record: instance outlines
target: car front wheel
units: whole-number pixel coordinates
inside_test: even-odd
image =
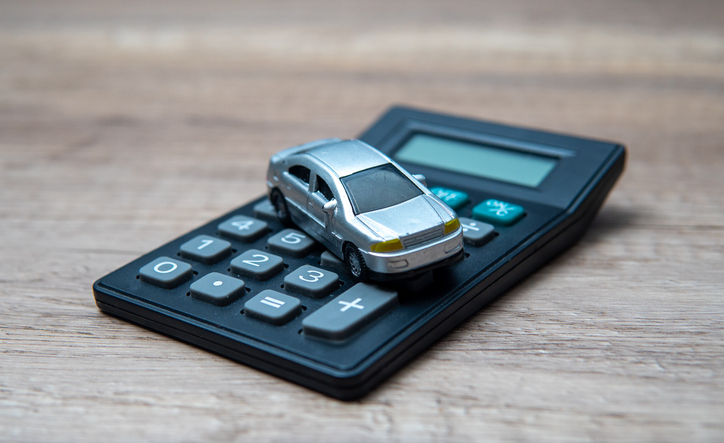
[[[350,244],[345,249],[344,253],[345,261],[348,271],[351,273],[355,280],[362,282],[368,280],[368,270],[363,257],[358,248]]]
[[[284,224],[289,224],[291,220],[286,201],[282,193],[278,189],[274,189],[271,194],[271,202],[275,209],[276,214],[280,221]]]

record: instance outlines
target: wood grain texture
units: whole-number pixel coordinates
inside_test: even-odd
[[[77,0],[66,2],[0,2],[0,385],[0,441],[410,441],[724,441],[724,3],[712,1],[502,2],[225,2],[104,2]],[[475,315],[364,399],[345,404],[98,312],[91,293],[91,282],[147,251],[262,193],[266,161],[275,150],[322,136],[353,137],[394,102],[468,116],[622,141],[630,147],[627,171],[582,242]]]

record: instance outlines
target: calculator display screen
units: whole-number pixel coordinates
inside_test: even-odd
[[[470,142],[418,133],[407,140],[405,144],[394,153],[393,158],[397,160],[429,167],[477,176],[530,187],[537,187],[557,164],[558,158]]]

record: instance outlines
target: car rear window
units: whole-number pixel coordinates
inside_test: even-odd
[[[355,214],[370,212],[399,204],[423,194],[421,190],[392,164],[386,164],[380,166],[361,171],[343,178],[341,180],[350,198]]]

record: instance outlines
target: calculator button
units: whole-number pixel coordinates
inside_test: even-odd
[[[281,272],[284,268],[283,261],[281,257],[254,249],[246,251],[231,261],[231,268],[232,272],[259,280],[265,280]]]
[[[225,221],[218,225],[218,231],[222,234],[231,238],[247,242],[253,241],[264,235],[267,231],[267,223],[257,219],[239,215],[241,216],[235,216]]]
[[[207,264],[214,264],[231,253],[231,244],[226,241],[206,235],[200,235],[181,245],[180,250],[182,256]]]
[[[216,272],[211,272],[190,285],[190,292],[192,297],[217,305],[221,306],[230,304],[244,294],[245,285],[244,281]]]
[[[272,204],[267,198],[261,202],[254,205],[253,210],[254,216],[263,219],[274,221],[278,221],[276,210]]]
[[[267,244],[270,250],[295,257],[303,257],[309,254],[316,246],[316,242],[313,240],[306,234],[300,231],[292,229],[285,229],[269,238]]]
[[[299,299],[271,290],[265,290],[260,293],[245,303],[244,308],[244,314],[267,322],[276,325],[284,324],[299,314],[301,310],[301,303]]]
[[[432,192],[445,203],[453,209],[456,210],[462,207],[469,202],[469,197],[467,193],[453,189],[441,187],[434,187],[429,189]]]
[[[463,229],[463,240],[474,246],[480,246],[491,240],[494,236],[494,227],[490,224],[464,217],[460,217],[459,219]]]
[[[322,252],[320,259],[320,266],[327,268],[343,270],[345,267],[344,262],[331,252],[327,250],[327,251]]]
[[[474,219],[504,226],[511,225],[523,217],[525,211],[522,206],[503,201],[493,199],[489,199],[473,207],[472,217]]]
[[[284,278],[285,289],[311,297],[316,298],[320,298],[329,294],[339,287],[339,279],[337,274],[308,265],[304,265],[291,273]]]
[[[305,318],[302,323],[304,333],[309,335],[323,338],[340,340],[349,337],[368,323],[377,318],[397,304],[397,293],[391,289],[363,283],[359,283],[348,290]]]
[[[175,287],[189,279],[192,275],[192,266],[184,262],[163,256],[156,259],[144,266],[139,271],[139,276],[142,281],[164,288],[169,289]]]

